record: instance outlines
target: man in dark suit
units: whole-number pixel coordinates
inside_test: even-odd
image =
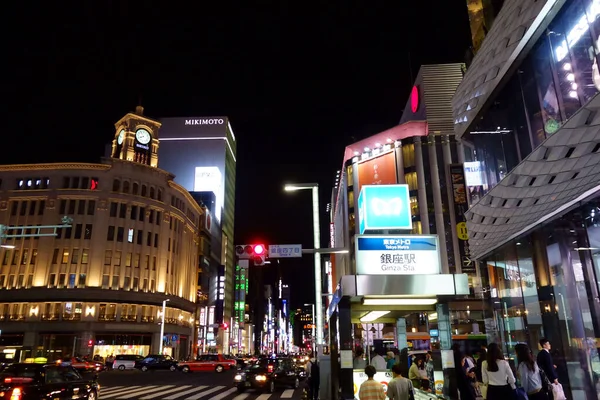
[[[556,371],[556,367],[553,363],[552,357],[550,353],[551,345],[548,339],[542,338],[539,343],[542,349],[537,356],[537,363],[539,367],[543,370],[550,381],[554,383],[558,384],[558,377]]]

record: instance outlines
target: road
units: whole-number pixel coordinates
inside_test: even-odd
[[[162,371],[144,372],[134,370],[132,371],[109,371],[101,373],[98,379],[100,386],[99,400],[234,400],[270,400],[287,399],[298,400],[302,399],[303,383],[299,389],[279,388],[273,394],[250,391],[238,393],[233,383],[234,371],[228,371],[220,374],[213,372],[200,372],[185,374],[181,372]]]

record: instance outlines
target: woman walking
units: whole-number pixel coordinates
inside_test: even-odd
[[[530,349],[526,344],[520,344],[515,347],[518,363],[517,373],[522,387],[527,394],[530,400],[549,400],[547,393],[544,390],[541,373],[540,369],[534,359]]]
[[[515,378],[509,364],[505,359],[499,347],[496,343],[491,343],[489,346],[486,360],[482,364],[482,372],[483,384],[487,386],[487,400],[504,400],[514,398],[515,382]]]

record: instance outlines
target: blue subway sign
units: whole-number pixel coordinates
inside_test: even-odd
[[[395,185],[364,185],[361,189],[358,200],[359,233],[362,234],[368,230],[412,230],[412,222],[409,191],[408,185],[402,184]]]

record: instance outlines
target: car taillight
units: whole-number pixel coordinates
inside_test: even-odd
[[[29,383],[33,381],[33,379],[31,378],[12,377],[11,377],[8,377],[4,379],[4,383]]]
[[[274,369],[273,365],[268,365],[268,372],[271,373],[272,373]]]
[[[14,388],[11,395],[10,400],[22,400],[22,390],[19,388]]]

